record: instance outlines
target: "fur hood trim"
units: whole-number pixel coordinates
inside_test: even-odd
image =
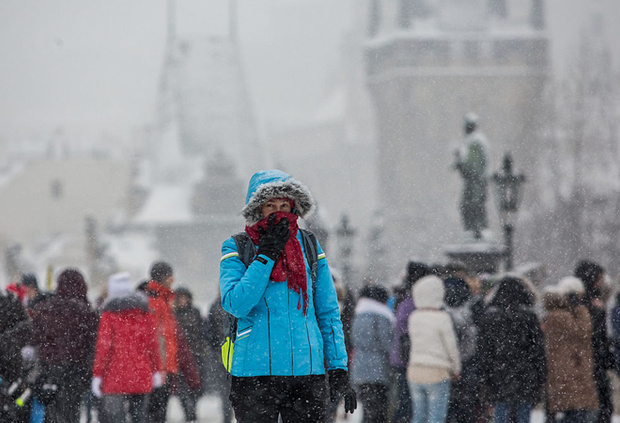
[[[140,293],[137,293],[126,296],[112,298],[104,304],[102,312],[109,312],[116,313],[128,310],[136,309],[141,310],[145,312],[149,312],[148,300],[146,296]]]
[[[246,204],[241,213],[250,227],[263,219],[262,215],[261,206],[267,201],[274,198],[289,198],[295,202],[295,214],[303,218],[309,215],[315,209],[315,202],[309,189],[300,182],[294,179],[290,175],[278,170],[257,171],[252,177],[250,181],[246,198]]]
[[[395,322],[395,317],[393,313],[388,306],[377,301],[369,298],[360,298],[356,306],[355,310],[355,314],[358,315],[364,313],[378,314],[386,318],[392,322]]]

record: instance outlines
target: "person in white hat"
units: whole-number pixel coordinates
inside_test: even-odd
[[[133,292],[131,280],[128,273],[117,273],[110,277],[108,283],[108,300],[104,305],[99,326],[93,370],[92,389],[94,395],[102,399],[101,411],[108,422],[126,422],[125,404],[129,404],[129,413],[132,423],[146,423],[147,417],[148,394],[155,388],[162,385],[162,367],[156,330],[156,324],[149,310],[147,298],[142,294]]]

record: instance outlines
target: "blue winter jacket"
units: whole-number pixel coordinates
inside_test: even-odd
[[[301,295],[289,289],[286,282],[274,282],[269,280],[275,261],[261,254],[261,260],[254,260],[247,269],[239,257],[234,239],[229,237],[223,244],[220,265],[220,289],[223,309],[238,318],[237,329],[231,372],[233,376],[243,377],[272,375],[283,376],[319,375],[325,373],[325,369],[347,369],[347,357],[336,291],[323,249],[318,245],[318,269],[316,288],[312,288],[312,279],[300,233],[296,238],[300,242],[306,263],[308,305],[307,312],[304,316]],[[251,179],[245,208],[257,206],[267,197],[280,195],[283,190],[302,190],[306,189],[281,171],[260,171]],[[296,205],[305,209],[308,204],[305,198],[295,197]],[[245,217],[248,222],[257,215],[258,210],[250,210]]]
[[[220,267],[220,288],[222,296],[222,305],[225,310],[238,318],[237,329],[231,372],[232,376],[264,376],[269,375],[292,376],[325,374],[325,363],[328,369],[347,369],[347,356],[336,293],[325,255],[319,247],[318,273],[315,290],[313,290],[310,269],[306,261],[306,269],[308,285],[308,310],[304,316],[301,296],[289,288],[286,282],[275,282],[268,280],[275,262],[262,254],[265,264],[255,259],[247,269],[238,256],[235,241],[230,237],[223,243]],[[297,238],[303,246],[299,232]]]

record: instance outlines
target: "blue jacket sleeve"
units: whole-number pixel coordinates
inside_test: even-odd
[[[222,255],[220,263],[220,276],[219,281],[222,300],[222,306],[224,310],[238,318],[246,316],[261,299],[268,284],[270,275],[274,265],[274,261],[263,255],[253,261],[247,269],[239,257],[234,239],[232,237],[223,242],[222,248]]]
[[[347,370],[347,353],[345,347],[343,329],[338,304],[337,295],[330,270],[325,255],[319,245],[318,250],[318,271],[316,285],[314,304],[318,322],[324,344],[324,356],[328,370],[339,369]]]

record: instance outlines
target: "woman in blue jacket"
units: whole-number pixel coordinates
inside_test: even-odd
[[[324,252],[317,245],[317,264],[316,281],[314,286],[297,220],[312,211],[314,203],[311,193],[305,186],[278,169],[256,172],[250,180],[246,203],[242,213],[246,221],[245,231],[252,241],[256,254],[247,267],[241,259],[235,240],[231,237],[223,243],[220,265],[220,287],[223,309],[238,319],[235,346],[230,370],[232,377],[230,398],[237,420],[242,423],[277,422],[280,415],[284,422],[319,422],[323,420],[326,395],[325,372],[329,375],[330,400],[334,401],[344,394],[346,410],[352,412],[356,406],[355,394],[348,383],[347,356],[335,288]]]

